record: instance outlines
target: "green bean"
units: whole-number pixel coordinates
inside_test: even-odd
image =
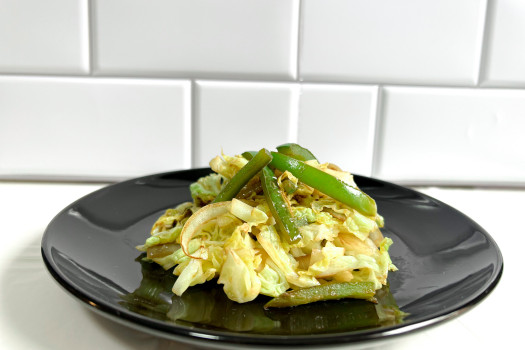
[[[367,216],[374,217],[377,213],[377,209],[375,201],[366,194],[357,188],[349,185],[335,177],[301,161],[277,152],[272,152],[273,159],[268,166],[274,167],[282,171],[288,171],[302,182],[337,200],[360,212],[362,214]]]
[[[374,295],[375,295],[374,282],[330,282],[321,285],[299,289],[283,293],[279,296],[272,299],[265,304],[265,308],[278,307],[289,307],[312,303],[317,301],[336,300],[346,298],[363,299],[371,301],[375,301]]]
[[[302,161],[313,160],[317,160],[315,156],[307,149],[297,144],[293,143],[287,143],[276,147],[278,152],[284,154],[288,156]]]
[[[288,239],[292,242],[296,242],[301,238],[300,233],[284,199],[283,194],[279,187],[273,171],[266,165],[261,172],[261,182],[265,198],[274,219],[280,232]]]
[[[254,155],[252,159],[239,170],[230,180],[213,201],[213,203],[228,201],[234,198],[245,185],[271,161],[272,157],[269,151],[264,148]]]

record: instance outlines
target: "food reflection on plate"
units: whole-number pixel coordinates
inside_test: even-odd
[[[135,260],[141,265],[142,277],[140,285],[131,293],[122,296],[120,304],[133,312],[159,320],[184,325],[197,325],[202,328],[277,335],[303,335],[354,331],[401,324],[406,314],[399,309],[387,285],[376,293],[377,303],[354,299],[343,299],[335,301],[326,301],[288,308],[265,309],[264,304],[271,298],[260,296],[251,302],[240,304],[229,299],[220,286],[214,283],[208,283],[191,287],[180,297],[172,293],[171,289],[177,277],[173,275],[171,270],[165,271],[162,267],[144,260],[144,253]]]

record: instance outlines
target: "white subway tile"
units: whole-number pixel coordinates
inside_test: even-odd
[[[131,2],[127,0],[94,1],[94,11],[96,27],[95,71],[102,74],[163,75],[180,77],[231,78],[291,79],[295,77],[297,64],[298,0],[159,0],[155,1],[139,0]]]
[[[311,150],[321,162],[331,162],[352,173],[363,175],[371,175],[377,99],[377,86],[369,86],[336,85],[314,84],[305,84],[301,86],[299,110],[298,143]]]
[[[337,0],[304,0],[302,7],[302,32],[300,50],[299,76],[304,80],[342,81],[382,83],[448,84],[471,85],[476,83],[478,75],[486,0],[467,0],[463,1],[451,0],[377,0],[359,1]]]
[[[297,94],[298,88],[296,84],[240,82],[198,81],[196,85],[196,99],[194,129],[195,127],[194,158],[194,166],[208,166],[210,160],[223,152],[228,155],[235,155],[250,150],[257,151],[262,148],[273,149],[280,144],[295,141],[296,136],[297,106]]]
[[[119,178],[189,167],[191,159],[190,83],[185,81],[114,79],[13,77],[0,77],[0,177],[29,176],[91,178]]]
[[[60,74],[64,73],[85,74],[89,71],[88,9],[87,0],[5,0],[0,2],[0,72],[9,73]]]
[[[490,7],[489,16],[488,20],[489,30],[487,34],[486,46],[486,65],[483,84],[490,86],[525,86],[525,2],[522,0],[494,0]]]
[[[507,184],[525,184],[525,140],[522,135],[525,128],[525,90],[465,89],[457,89],[388,87],[384,89],[378,157],[374,174],[379,177],[392,180],[408,182],[458,184],[486,184],[490,185]]]

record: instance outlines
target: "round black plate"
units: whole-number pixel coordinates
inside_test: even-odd
[[[165,209],[191,199],[188,185],[211,171],[205,168],[152,175],[123,182],[103,188],[76,201],[59,213],[48,226],[42,241],[42,255],[48,269],[56,280],[69,292],[92,309],[122,323],[165,337],[187,342],[222,347],[234,345],[290,346],[295,345],[338,345],[383,339],[413,331],[451,318],[481,302],[496,285],[502,275],[503,261],[501,253],[493,239],[477,224],[460,212],[441,202],[421,193],[390,183],[356,175],[355,180],[362,189],[376,200],[379,211],[385,218],[384,235],[393,238],[394,244],[390,249],[392,260],[399,270],[390,274],[389,280],[391,293],[401,310],[409,314],[402,323],[363,328],[328,327],[323,317],[338,317],[334,303],[316,308],[310,319],[304,316],[304,309],[293,308],[277,316],[288,329],[286,333],[276,328],[265,332],[252,327],[229,328],[196,322],[172,322],[159,310],[146,312],[131,308],[125,301],[140,285],[143,278],[143,267],[137,259],[139,252],[134,248],[147,238],[152,224]],[[299,327],[294,320],[313,325],[308,332],[290,331]],[[256,313],[265,311],[257,308]],[[210,298],[205,292],[203,298]]]

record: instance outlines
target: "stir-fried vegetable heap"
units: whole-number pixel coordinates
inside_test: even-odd
[[[211,160],[210,165],[214,173],[200,179],[189,187],[194,201],[185,203],[166,211],[154,224],[149,239],[137,249],[147,252],[147,257],[167,270],[174,267],[173,273],[178,276],[172,290],[180,296],[191,286],[217,278],[217,283],[224,285],[224,291],[231,300],[241,303],[252,301],[260,294],[273,297],[265,307],[285,307],[332,299],[351,298],[374,300],[375,292],[387,283],[388,271],[396,270],[388,253],[392,240],[383,236],[379,228],[383,226],[383,219],[377,212],[375,201],[358,188],[351,174],[330,163],[321,164],[309,151],[296,144],[287,144],[277,147],[277,152],[270,152],[264,149],[235,156],[221,155]]]

